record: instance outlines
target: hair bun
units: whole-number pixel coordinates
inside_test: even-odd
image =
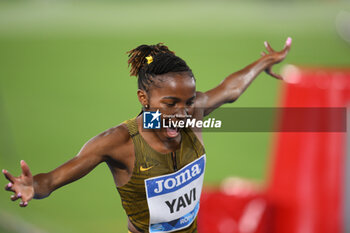
[[[130,73],[131,76],[137,76],[141,68],[146,64],[147,64],[147,60],[146,57],[150,56],[154,56],[160,53],[166,53],[175,54],[174,52],[169,50],[167,46],[166,47],[163,43],[159,43],[155,45],[141,45],[136,48],[131,50],[127,52],[129,58],[128,61],[128,66],[132,65],[131,66]]]

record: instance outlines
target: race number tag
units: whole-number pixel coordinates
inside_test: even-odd
[[[149,231],[152,233],[157,232],[155,233],[171,232],[188,227],[196,218],[199,208],[199,203],[203,182],[206,158],[204,153],[204,155],[184,167],[179,171],[166,175],[150,178],[145,180],[145,184],[150,217],[150,224]]]

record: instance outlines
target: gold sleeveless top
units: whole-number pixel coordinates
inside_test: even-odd
[[[149,232],[149,213],[144,180],[149,178],[163,175],[175,172],[203,155],[205,152],[204,148],[191,129],[185,128],[180,131],[182,139],[180,148],[174,152],[163,154],[154,150],[148,144],[139,133],[135,117],[124,122],[127,126],[130,135],[133,141],[135,153],[135,160],[133,173],[128,183],[121,187],[117,188],[121,198],[122,205],[132,224],[141,232]],[[197,232],[197,223],[196,219],[188,228],[176,232],[190,233]]]

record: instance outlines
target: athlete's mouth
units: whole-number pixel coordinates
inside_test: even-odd
[[[167,136],[172,138],[177,136],[179,134],[180,128],[175,127],[171,126],[171,127],[166,128]]]

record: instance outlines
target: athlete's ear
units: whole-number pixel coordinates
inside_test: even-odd
[[[147,95],[146,91],[139,89],[138,89],[137,93],[139,101],[144,107],[147,105],[149,105],[148,98],[148,93]]]

